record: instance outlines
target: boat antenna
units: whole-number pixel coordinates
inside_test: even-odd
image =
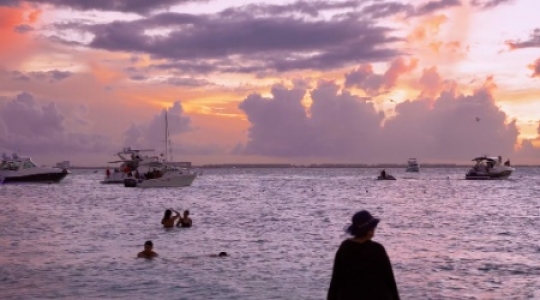
[[[169,156],[168,147],[169,145],[168,140],[169,136],[168,127],[168,116],[167,111],[168,113],[168,108],[166,108],[165,111],[165,159],[168,160]]]

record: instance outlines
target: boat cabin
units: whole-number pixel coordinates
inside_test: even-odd
[[[2,155],[2,160],[0,164],[0,171],[17,171],[21,169],[37,168],[37,164],[33,163],[29,157],[20,157],[15,153],[10,157],[5,154]]]

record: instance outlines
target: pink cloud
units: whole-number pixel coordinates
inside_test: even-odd
[[[157,146],[161,149],[165,143],[165,117],[166,111],[164,108],[160,113],[154,115],[149,123],[133,123],[124,133],[124,145],[137,148],[149,148],[153,149]],[[167,115],[170,136],[173,137],[176,135],[193,130],[191,123],[191,119],[185,115],[181,103],[177,100],[169,110],[168,108]]]
[[[533,72],[531,76],[532,77],[540,77],[540,58],[538,59],[530,65],[529,66],[529,70],[530,68]]]
[[[339,88],[335,83],[321,82],[311,93],[312,105],[306,110],[299,104],[306,90],[274,87],[272,98],[263,98],[257,94],[246,98],[239,107],[244,110],[251,124],[248,141],[242,153],[280,157],[315,156],[320,157],[330,157],[335,160],[378,161],[387,161],[398,162],[406,160],[410,155],[430,161],[467,161],[471,157],[486,154],[509,156],[514,155],[514,148],[519,133],[515,121],[507,122],[507,116],[495,103],[492,93],[494,85],[489,77],[485,84],[469,95],[460,94],[452,86],[434,99],[416,99],[397,104],[396,115],[382,124],[384,114],[375,110],[369,98],[361,98]]]
[[[397,58],[391,62],[389,67],[384,74],[377,74],[373,72],[373,67],[369,64],[361,65],[355,70],[346,74],[345,77],[346,81],[345,82],[346,87],[356,87],[362,89],[369,95],[375,95],[385,91],[394,87],[398,79],[401,75],[409,73],[415,69],[417,65],[417,60],[411,59],[408,64],[403,58]]]
[[[15,98],[0,99],[0,140],[1,150],[8,151],[14,151],[19,150],[23,153],[30,154],[63,153],[104,151],[110,148],[110,142],[109,138],[103,135],[95,134],[89,134],[70,131],[66,125],[67,117],[58,110],[55,102],[49,102],[43,105],[43,100],[37,100],[32,94],[24,92],[19,94]]]

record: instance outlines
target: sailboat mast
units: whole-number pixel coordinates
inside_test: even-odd
[[[169,151],[168,147],[169,141],[168,143],[169,138],[168,123],[168,117],[167,115],[168,109],[165,109],[165,159],[168,160],[169,158]]]

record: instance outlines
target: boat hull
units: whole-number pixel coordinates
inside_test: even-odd
[[[413,173],[418,173],[420,171],[419,167],[408,167],[406,170],[406,172]]]
[[[469,174],[465,175],[465,179],[470,180],[502,180],[507,179],[512,175],[512,171],[506,171],[508,172],[503,172],[495,174]]]
[[[57,183],[63,180],[69,173],[65,168],[62,172],[43,173],[39,174],[30,174],[10,176],[10,175],[3,177],[3,183]],[[0,177],[0,183],[2,180]]]
[[[377,180],[396,180],[396,178],[394,176],[390,175],[386,175],[385,177],[379,176],[378,176]]]
[[[134,178],[124,179],[124,185],[126,187],[153,188],[164,187],[182,187],[191,186],[191,185],[197,176],[196,174],[182,174],[180,175],[168,176],[164,176],[160,178],[144,180],[138,180]]]
[[[476,173],[470,173],[466,174],[466,180],[504,180],[509,178],[512,173],[513,172],[509,170],[507,171],[496,173],[490,173],[488,174],[484,173],[480,174]]]

